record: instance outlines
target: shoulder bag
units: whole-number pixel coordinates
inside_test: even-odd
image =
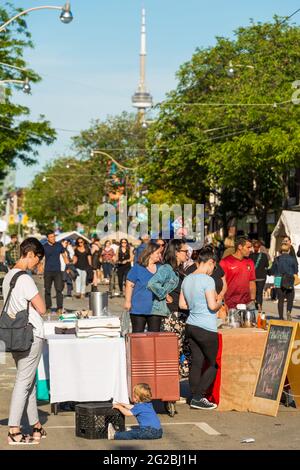
[[[14,288],[17,280],[21,275],[28,274],[24,271],[20,271],[13,276],[10,282],[10,289],[0,316],[0,341],[4,341],[6,352],[25,352],[30,349],[34,339],[33,334],[33,327],[29,322],[29,302],[27,302],[27,309],[16,313],[15,318],[11,318],[7,312],[12,291]]]

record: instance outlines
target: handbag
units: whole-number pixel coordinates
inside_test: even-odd
[[[78,276],[78,273],[74,265],[73,264],[69,264],[66,266],[66,270],[67,268],[69,272],[67,272],[67,274],[71,280],[71,281],[75,281]]]
[[[285,273],[282,276],[281,287],[285,289],[293,289],[294,287],[294,275],[292,274],[293,275]]]
[[[259,253],[259,255],[256,261],[255,266],[255,271],[258,267],[262,257],[262,253]]]
[[[93,282],[94,274],[93,268],[90,265],[86,270],[87,274],[86,281],[86,285],[91,284]]]
[[[27,309],[17,312],[14,319],[10,317],[7,312],[12,291],[14,288],[17,280],[21,275],[28,274],[24,271],[20,271],[13,276],[10,282],[10,289],[0,316],[0,341],[4,342],[6,352],[25,352],[30,349],[34,339],[33,334],[33,327],[29,322],[29,302],[27,302]]]
[[[282,276],[274,276],[274,287],[277,288],[281,288],[282,280]]]
[[[294,286],[296,286],[300,284],[300,279],[298,275],[296,274],[294,274]]]
[[[124,310],[121,315],[120,319],[121,335],[123,337],[125,337],[127,334],[132,332],[132,326],[130,316],[130,314],[128,310]]]

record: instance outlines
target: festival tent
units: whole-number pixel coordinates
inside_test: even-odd
[[[61,242],[63,240],[68,239],[77,240],[79,237],[83,239],[88,243],[90,243],[90,240],[85,236],[76,231],[72,231],[68,232],[65,232],[61,233],[58,235],[56,235],[56,240],[57,242]],[[47,239],[48,238],[44,238],[40,240],[42,244],[46,243]]]
[[[283,210],[275,228],[272,233],[269,253],[272,260],[276,257],[279,251],[283,236],[290,236],[292,244],[296,254],[300,245],[300,212]],[[300,301],[300,284],[295,287],[295,299]],[[298,266],[300,270],[300,258],[297,258],[298,262]]]
[[[300,244],[300,212],[294,211],[283,210],[279,219],[276,226],[271,235],[270,251],[269,252],[271,259],[274,259],[277,255],[279,251],[283,236],[289,236],[291,239],[292,245],[296,253]],[[298,258],[298,262],[300,266],[300,258]]]
[[[76,231],[71,231],[69,232],[63,232],[56,236],[56,241],[59,242],[66,239],[70,239],[77,240],[77,238],[81,238],[85,240],[88,243],[92,242],[85,236]]]

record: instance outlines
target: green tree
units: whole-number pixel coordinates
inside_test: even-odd
[[[29,217],[37,222],[38,229],[43,232],[50,228],[53,228],[54,223],[60,221],[61,227],[64,231],[73,230],[76,228],[76,223],[79,222],[85,226],[87,233],[97,224],[97,218],[96,214],[98,205],[102,202],[105,175],[101,170],[96,161],[92,159],[86,160],[80,160],[68,157],[64,157],[56,160],[46,166],[44,170],[35,177],[30,187],[26,192],[25,199],[25,209]]]
[[[4,98],[0,100],[0,181],[8,170],[8,168],[16,165],[17,160],[21,161],[26,165],[30,165],[36,162],[36,158],[38,154],[38,147],[43,143],[50,145],[55,139],[55,131],[50,127],[50,123],[42,115],[37,122],[30,120],[30,110],[26,107],[11,102],[12,91],[10,87],[5,87],[2,91]],[[27,69],[26,63],[23,58],[24,48],[33,47],[30,34],[27,29],[27,25],[23,18],[19,18],[10,24],[6,30],[0,33],[0,62]],[[0,80],[13,79],[24,79],[25,75],[20,71],[0,65]],[[7,2],[4,6],[0,6],[0,23],[1,25],[20,10],[13,7],[11,3]],[[31,69],[27,75],[31,82],[35,83],[40,81],[40,77]]]
[[[96,120],[92,122],[91,127],[73,138],[74,147],[77,157],[65,157],[57,159],[36,176],[26,193],[25,204],[26,211],[30,218],[36,221],[39,229],[43,231],[53,227],[53,223],[59,220],[62,224],[62,230],[71,230],[75,228],[77,221],[84,225],[87,233],[96,227],[98,222],[97,209],[104,199],[109,200],[109,196],[123,188],[123,193],[134,199],[137,185],[137,166],[142,164],[145,160],[145,131],[138,122],[135,115],[124,112],[118,116],[110,116],[104,121]],[[114,164],[113,160],[125,167],[135,168],[135,171],[125,170]],[[100,150],[105,154],[91,153],[92,150]]]
[[[135,114],[124,112],[120,115],[114,116],[108,116],[105,121],[93,120],[90,128],[82,131],[79,135],[73,138],[74,148],[78,155],[85,159],[92,159],[97,163],[99,170],[104,176],[105,183],[104,188],[105,195],[118,189],[118,181],[125,187],[124,190],[130,199],[134,199],[137,185],[137,168],[144,164],[146,159],[145,146],[145,142],[146,130],[142,127],[137,119]],[[114,163],[109,157],[110,156],[118,163],[133,170],[124,170]],[[104,151],[107,155],[96,153],[91,157],[91,151],[95,150]]]
[[[251,22],[250,26],[237,28],[234,40],[218,37],[214,47],[197,50],[190,61],[182,65],[177,75],[178,87],[168,94],[166,101],[159,106],[159,117],[150,130],[147,144],[151,154],[147,164],[141,171],[150,191],[156,191],[163,188],[189,197],[199,202],[207,201],[209,192],[215,193],[219,198],[218,216],[225,225],[233,217],[239,217],[253,209],[258,220],[260,235],[264,236],[266,231],[266,215],[269,209],[280,209],[287,194],[287,175],[290,169],[300,165],[299,155],[300,133],[299,129],[300,107],[292,103],[292,84],[300,75],[300,54],[298,46],[300,39],[300,28],[289,24],[276,16],[273,23],[257,24]],[[236,73],[232,77],[228,77],[228,65],[231,60]]]

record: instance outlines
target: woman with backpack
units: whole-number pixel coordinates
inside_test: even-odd
[[[31,237],[24,240],[20,246],[20,258],[12,269],[6,275],[3,282],[4,307],[1,316],[6,315],[12,320],[28,311],[28,326],[32,325],[32,337],[27,336],[21,342],[15,341],[5,347],[11,351],[17,368],[16,379],[11,399],[8,424],[9,428],[8,437],[8,445],[23,445],[38,444],[41,438],[46,438],[46,433],[39,420],[36,396],[36,373],[42,352],[44,335],[43,321],[41,315],[45,314],[46,310],[45,304],[32,277],[28,273],[36,268],[44,256],[44,248],[36,238]],[[29,423],[33,427],[32,436],[22,433],[20,425],[24,409],[27,414]]]
[[[283,321],[284,300],[287,299],[287,320],[290,321],[292,320],[291,313],[293,306],[294,297],[295,293],[294,288],[294,277],[298,272],[298,264],[295,257],[289,255],[290,247],[284,242],[281,246],[280,255],[277,257],[275,259],[270,270],[270,274],[275,276],[274,283],[277,288],[278,308],[279,319]]]

